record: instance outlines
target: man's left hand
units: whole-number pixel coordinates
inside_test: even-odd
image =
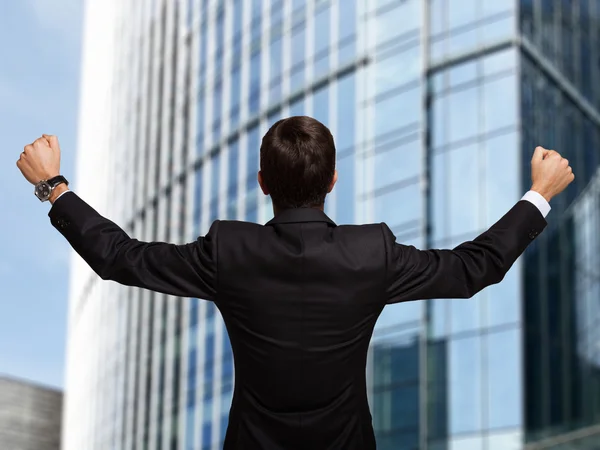
[[[25,147],[16,164],[26,179],[34,185],[43,180],[47,180],[60,174],[60,148],[57,136],[43,134],[44,135]]]

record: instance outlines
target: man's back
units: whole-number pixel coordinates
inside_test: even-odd
[[[266,226],[237,222],[219,222],[218,227],[218,293],[215,302],[223,314],[235,357],[236,383],[226,447],[239,448],[240,442],[251,448],[370,448],[375,446],[366,394],[365,369],[367,352],[374,325],[386,302],[384,279],[386,263],[381,225],[336,227],[323,212],[313,209],[298,209],[284,212]]]

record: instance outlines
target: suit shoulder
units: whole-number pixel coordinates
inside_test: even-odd
[[[380,239],[383,237],[381,224],[361,224],[359,225],[341,225],[336,227],[336,231],[338,234],[348,236],[354,238],[363,237],[367,237],[373,239]]]
[[[220,233],[243,232],[255,232],[261,229],[264,229],[264,226],[256,223],[250,222],[241,221],[233,220],[219,220],[219,227]]]
[[[368,224],[346,225],[338,225],[336,228],[344,232],[353,232],[357,233],[364,232],[377,232],[381,233],[381,229],[382,225],[378,223],[376,224]]]

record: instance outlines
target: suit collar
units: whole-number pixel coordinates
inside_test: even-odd
[[[281,211],[265,225],[271,225],[287,223],[317,222],[324,222],[332,226],[336,226],[336,224],[321,210],[313,208],[295,208]]]

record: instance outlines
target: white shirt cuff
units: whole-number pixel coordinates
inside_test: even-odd
[[[65,191],[60,194],[59,195],[54,201],[55,202],[63,195],[66,193],[71,192],[70,190],[67,190]]]
[[[521,200],[525,200],[530,202],[538,208],[542,214],[544,218],[547,216],[551,209],[550,205],[542,195],[537,192],[531,190],[527,192],[524,195]]]

